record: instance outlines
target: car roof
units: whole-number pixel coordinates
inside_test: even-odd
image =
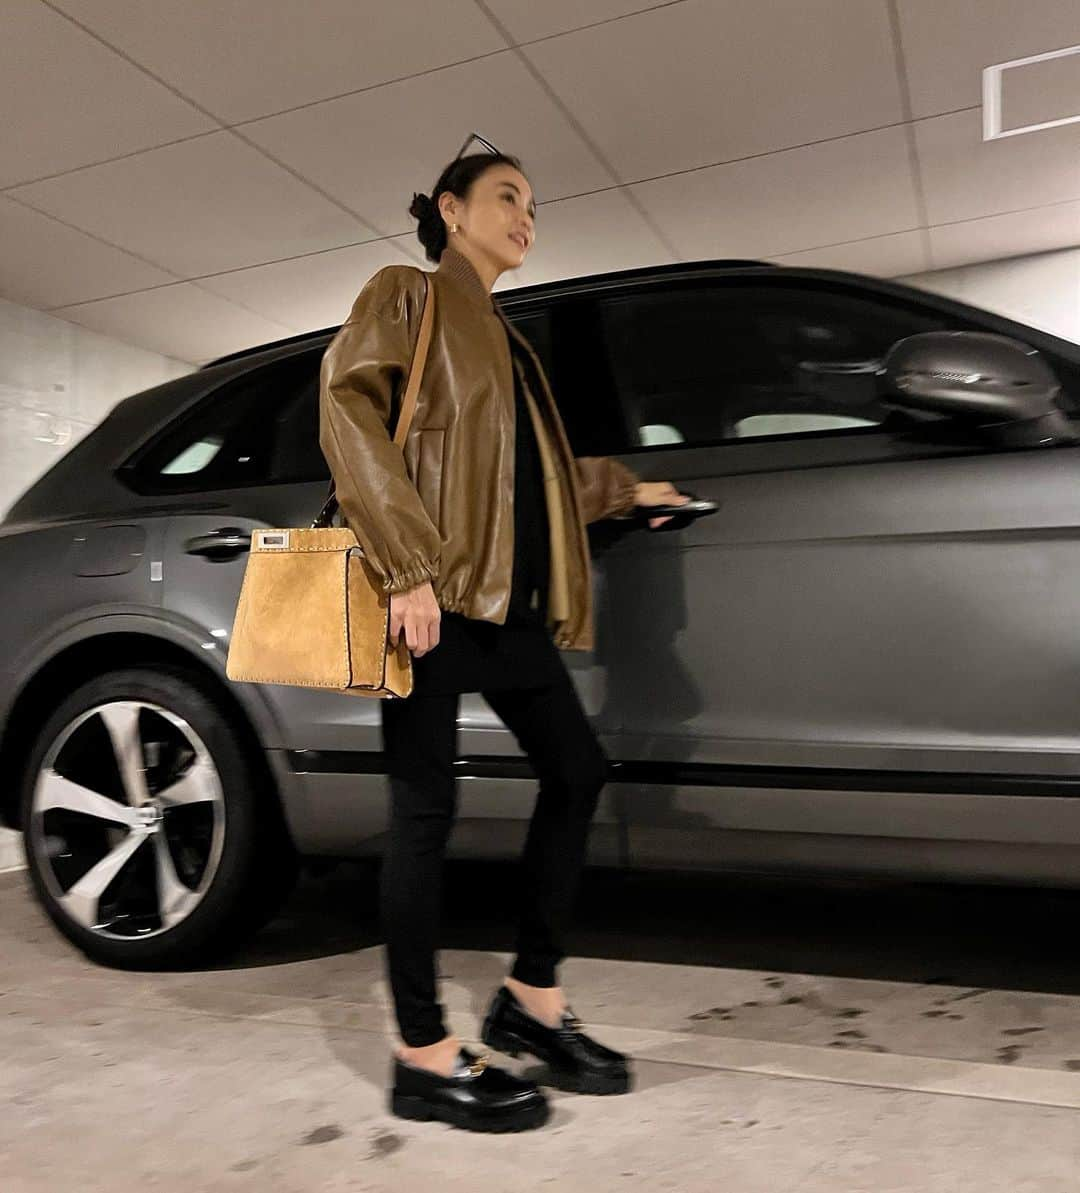
[[[862,290],[880,300],[915,303],[946,316],[976,321],[1005,335],[1020,335],[1033,346],[1080,365],[1080,344],[1005,315],[899,281],[844,270],[776,264],[754,259],[714,259],[660,264],[598,274],[570,277],[494,293],[508,315],[514,315],[515,310],[561,297],[579,297],[594,292],[665,280],[692,280],[727,273],[732,275],[828,286],[837,284]],[[310,348],[324,346],[339,329],[340,324],[256,345],[207,362],[194,372],[197,377],[203,370],[220,369],[224,372],[265,363]]]
[[[596,288],[662,278],[670,276],[690,277],[695,273],[709,274],[717,270],[767,269],[772,270],[783,268],[765,261],[754,259],[718,259],[689,262],[668,263],[590,275],[578,276],[495,292],[495,296],[501,305],[506,302],[511,306],[554,297],[570,289],[577,293]],[[340,325],[306,332],[254,346],[221,356],[205,363],[201,368],[210,368],[218,365],[248,358],[273,349],[315,341],[335,334]]]

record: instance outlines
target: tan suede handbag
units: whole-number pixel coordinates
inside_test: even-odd
[[[394,646],[388,640],[389,601],[351,528],[329,525],[337,504],[332,480],[328,498],[309,528],[261,528],[254,530],[234,620],[225,672],[230,680],[334,689],[346,694],[386,698],[406,698],[414,688],[411,656],[402,635]],[[418,338],[393,442],[402,448],[414,414],[433,324],[434,289],[429,278]]]

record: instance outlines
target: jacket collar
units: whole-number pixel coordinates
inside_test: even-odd
[[[487,288],[467,256],[448,244],[444,249],[435,272],[442,276],[451,278],[472,303],[487,312],[496,311],[496,306],[492,294]]]

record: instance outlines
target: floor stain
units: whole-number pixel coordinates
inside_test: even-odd
[[[396,1133],[388,1131],[381,1131],[372,1138],[373,1158],[384,1158],[395,1153],[404,1146],[404,1138]]]
[[[719,1007],[714,1007],[702,1012],[690,1014],[688,1018],[692,1020],[703,1020],[722,1017],[729,1014],[731,1008]]]
[[[1046,1030],[1040,1026],[1029,1026],[1031,1027],[1012,1028],[1002,1029],[1001,1034],[1011,1036],[1021,1036]]]
[[[318,1127],[307,1134],[301,1141],[301,1145],[319,1144],[328,1142],[344,1137],[344,1132],[337,1124],[331,1124]]]
[[[1080,1072],[1080,1059],[1067,1059],[1063,1061],[1063,1066],[1066,1070],[1074,1072]]]
[[[1000,1063],[1007,1064],[1011,1064],[1020,1058],[1024,1048],[1020,1045],[1007,1045],[998,1049],[997,1054],[997,1058]]]

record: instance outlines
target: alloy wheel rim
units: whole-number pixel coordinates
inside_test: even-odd
[[[183,717],[155,703],[138,700],[118,700],[96,705],[71,721],[52,743],[38,770],[30,810],[28,847],[52,896],[70,920],[102,937],[130,941],[170,932],[190,916],[209,890],[221,858],[225,830],[224,797],[217,768],[203,740]]]

